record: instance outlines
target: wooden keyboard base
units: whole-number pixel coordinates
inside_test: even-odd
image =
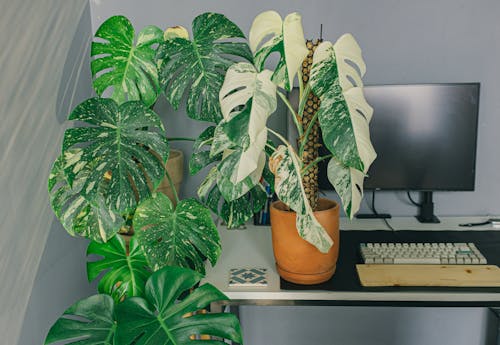
[[[500,267],[493,265],[417,265],[395,264],[383,265],[385,264],[358,264],[356,267],[361,284],[367,287],[400,286],[429,286],[452,287],[500,287]]]

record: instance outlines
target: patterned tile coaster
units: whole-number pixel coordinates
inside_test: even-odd
[[[267,268],[232,268],[229,272],[229,287],[264,287],[268,286]]]

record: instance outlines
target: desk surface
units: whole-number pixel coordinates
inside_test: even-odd
[[[224,227],[219,227],[222,243],[222,254],[215,268],[208,267],[205,280],[213,284],[227,295],[233,304],[276,305],[319,304],[348,305],[395,304],[424,305],[428,306],[441,305],[500,306],[500,293],[477,291],[450,290],[446,291],[420,291],[410,288],[399,291],[370,291],[370,289],[354,289],[350,291],[302,290],[285,290],[280,288],[280,279],[275,268],[272,248],[270,227],[249,225],[243,230],[228,230]],[[412,217],[402,217],[389,220],[391,225],[397,230],[428,230],[489,230],[496,231],[490,225],[468,228],[458,227],[459,223],[484,221],[486,217],[441,217],[441,224],[420,224]],[[228,287],[229,269],[240,267],[254,267],[267,268],[269,275],[269,282],[267,287]],[[341,219],[341,230],[388,230],[383,220],[355,220],[351,222],[345,219]]]

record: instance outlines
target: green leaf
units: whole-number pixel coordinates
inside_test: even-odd
[[[323,253],[327,253],[333,244],[333,241],[325,230],[317,220],[309,203],[303,186],[300,171],[300,164],[296,155],[291,147],[280,145],[274,153],[270,161],[271,171],[276,175],[275,186],[277,196],[292,209],[296,212],[296,224],[299,235],[314,246]]]
[[[87,256],[92,255],[98,255],[102,257],[100,260],[87,262],[87,274],[89,282],[97,278],[102,272],[106,272],[99,281],[98,290],[101,293],[105,293],[111,295],[116,302],[122,302],[126,297],[139,296],[143,296],[145,284],[147,279],[151,274],[147,262],[141,249],[133,237],[130,242],[129,249],[129,253],[127,253],[125,242],[120,235],[116,235],[115,237],[105,244],[93,242],[90,243],[87,250]]]
[[[233,172],[230,178],[232,183],[237,184],[247,177],[259,167],[260,157],[264,151],[267,140],[267,119],[276,109],[277,104],[276,97],[276,87],[270,80],[272,72],[268,70],[257,72],[252,64],[243,62],[233,65],[228,69],[225,80],[220,92],[220,100],[222,112],[224,119],[218,126],[219,130],[215,130],[216,136],[211,151],[212,155],[223,151],[226,144],[219,145],[226,138],[233,137],[238,145],[243,149],[239,157],[240,159],[233,168]],[[244,148],[240,143],[247,142]],[[230,125],[234,121],[239,125]],[[244,112],[239,110],[246,106]]]
[[[323,42],[316,50],[313,60],[310,83],[313,91],[321,100],[321,104],[318,115],[324,143],[333,156],[328,167],[328,178],[340,196],[346,213],[351,219],[359,207],[362,196],[363,179],[371,164],[377,156],[370,140],[369,125],[373,111],[364,98],[361,79],[366,69],[361,53],[360,47],[350,34],[345,34],[333,45],[329,42]]]
[[[214,13],[204,13],[193,20],[192,28],[194,39],[190,40],[182,35],[167,35],[167,40],[159,46],[157,57],[160,64],[160,81],[168,100],[174,108],[178,108],[184,94],[188,91],[187,108],[187,114],[193,119],[218,123],[222,117],[219,102],[219,91],[223,83],[225,71],[240,57],[252,61],[252,55],[246,43],[242,42],[232,42],[236,39],[245,37],[242,31],[232,22],[223,15]]]
[[[301,20],[301,16],[297,13],[290,13],[283,22],[280,15],[274,11],[267,11],[260,14],[255,18],[250,31],[249,40],[251,49],[254,54],[254,60],[258,70],[261,71],[268,56],[275,52],[280,53],[280,59],[272,76],[272,81],[277,85],[290,91],[293,86],[293,81],[304,59],[308,53],[306,46]]]
[[[112,298],[107,295],[95,295],[79,301],[65,311],[62,317],[56,321],[49,331],[44,344],[51,344],[58,343],[62,341],[66,344],[89,345],[113,345],[117,343],[114,340],[116,325],[114,321],[114,303]]]
[[[189,163],[189,170],[191,175],[194,175],[207,166],[222,159],[222,154],[220,154],[213,156],[210,155],[210,149],[206,150],[206,146],[210,146],[213,141],[215,129],[215,126],[210,126],[204,130],[196,140],[193,146],[193,151]]]
[[[154,193],[151,197],[140,204],[135,213],[133,224],[137,239],[144,251],[150,266],[157,270],[162,267],[170,265],[193,268],[198,271],[204,273],[204,257],[208,258],[212,265],[216,263],[221,251],[220,238],[216,227],[207,208],[194,199],[181,200],[175,209],[169,199],[161,193]]]
[[[216,344],[225,345],[224,340],[192,340],[190,336],[208,335],[230,340],[241,343],[242,339],[240,327],[238,320],[234,315],[226,313],[210,314],[189,314],[207,307],[213,302],[229,299],[223,293],[210,284],[205,284],[195,290],[184,299],[176,302],[180,295],[197,284],[201,280],[201,275],[188,269],[177,267],[166,267],[152,275],[147,284],[145,299],[136,297],[128,299],[116,307],[116,317],[119,325],[116,335],[116,344],[129,344],[133,341],[137,344],[145,345]]]
[[[363,95],[361,77],[357,70],[345,61],[346,60],[356,64],[361,72],[364,72],[364,63],[361,56],[361,50],[351,35],[343,35],[334,46],[329,42],[323,42],[316,50],[313,60],[310,83],[313,91],[321,100],[321,104],[318,114],[321,129],[325,145],[333,155],[342,165],[366,172],[375,158],[376,154],[370,141],[369,126],[373,110],[366,102]]]
[[[164,168],[168,155],[169,150],[164,128],[159,116],[139,101],[127,102],[119,106],[112,99],[92,98],[78,105],[68,119],[86,123],[77,123],[77,127],[67,129],[64,136],[63,151],[67,163],[64,168],[65,175],[71,185],[79,172],[87,166],[93,166],[92,170],[86,178],[80,192],[83,197],[92,201],[98,191],[97,187],[105,180],[110,180],[104,196],[104,203],[121,214],[132,211],[135,207],[138,199],[142,200],[150,195],[149,181],[155,190],[165,174]],[[75,154],[70,149],[76,147],[83,147]]]
[[[137,35],[137,41],[134,47],[135,34],[133,26],[125,16],[113,16],[104,22],[97,31],[91,46],[91,68],[93,79],[93,85],[96,92],[100,97],[109,88],[113,89],[111,98],[120,104],[128,100],[141,100],[148,107],[155,103],[159,92],[158,71],[154,60],[156,52],[154,45],[162,42],[163,34],[162,30],[154,26],[147,26]]]
[[[123,217],[105,205],[102,195],[99,192],[94,195],[93,202],[90,202],[80,194],[86,181],[92,170],[91,165],[85,167],[75,176],[72,187],[66,180],[64,174],[64,168],[67,164],[65,159],[65,155],[61,155],[55,162],[51,171],[48,182],[48,187],[50,198],[50,204],[55,214],[65,229],[70,235],[74,236],[78,235],[99,242],[105,242],[114,236],[123,225],[124,221]],[[66,156],[74,157],[80,155],[81,149],[71,149],[66,152]]]
[[[218,171],[217,180],[217,184],[223,196],[226,201],[233,201],[241,197],[253,188],[260,180],[266,161],[266,157],[265,152],[261,152],[258,161],[257,168],[248,176],[236,184],[232,182],[231,177],[235,175],[235,170],[242,161],[241,157],[243,153],[242,149],[237,149],[228,154],[217,166]]]

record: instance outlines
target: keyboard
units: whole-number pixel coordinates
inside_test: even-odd
[[[431,264],[460,265],[464,264],[471,265],[483,265],[488,263],[484,256],[473,243],[360,243],[360,251],[364,264]]]

